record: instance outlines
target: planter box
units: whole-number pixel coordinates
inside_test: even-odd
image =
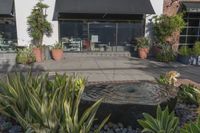
[[[194,58],[193,56],[194,60],[192,64],[195,65],[199,65],[200,67],[200,56],[194,56]]]
[[[186,56],[178,55],[177,60],[182,63],[184,64],[191,65],[200,65],[200,56]]]
[[[177,60],[182,63],[185,64],[189,65],[192,64],[193,60],[193,57],[191,56],[186,56],[178,55]]]

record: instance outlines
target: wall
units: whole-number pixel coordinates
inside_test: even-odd
[[[21,46],[27,46],[31,43],[31,39],[28,34],[27,31],[27,17],[30,15],[31,11],[36,3],[39,1],[37,0],[15,0],[16,19],[17,31],[18,41],[18,45]],[[44,3],[48,4],[50,6],[47,11],[48,17],[47,19],[52,23],[53,31],[52,37],[46,38],[48,37],[44,37],[44,44],[49,45],[53,45],[51,44],[57,41],[58,41],[58,21],[52,21],[55,4],[55,0],[44,0]],[[163,13],[163,0],[150,0],[157,16]],[[146,15],[146,21],[145,36],[152,36],[152,29],[151,20],[154,15]]]
[[[148,37],[152,38],[153,35],[152,30],[152,17],[156,15],[160,15],[163,14],[163,0],[150,0],[152,5],[155,12],[156,13],[152,15],[148,14],[146,16],[146,23],[145,32],[145,36]]]
[[[30,15],[31,11],[35,5],[38,1],[39,0],[15,0],[15,4],[16,18],[17,31],[18,41],[18,45],[21,46],[27,46],[31,43],[31,39],[28,34],[27,31],[27,17]],[[58,40],[58,22],[56,21],[52,21],[53,17],[53,15],[55,4],[55,0],[44,0],[44,4],[45,3],[50,6],[47,11],[48,16],[47,19],[52,23],[53,31],[52,37],[46,38],[48,37],[44,37],[44,44],[49,45],[53,45],[51,44]]]

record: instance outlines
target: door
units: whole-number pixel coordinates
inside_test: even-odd
[[[90,22],[89,25],[89,37],[91,44],[91,51],[116,51],[116,33],[116,25],[115,23],[103,22]]]

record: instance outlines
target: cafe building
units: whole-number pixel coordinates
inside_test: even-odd
[[[64,47],[64,51],[69,52],[88,52],[92,51],[103,52],[117,52],[130,51],[130,47],[135,44],[135,38],[143,36],[152,36],[152,17],[155,15],[161,15],[163,12],[163,0],[44,0],[42,1],[50,7],[45,11],[48,21],[52,23],[53,32],[51,37],[44,37],[44,41],[43,41],[45,45],[53,45],[57,41],[63,42]],[[31,39],[27,32],[27,19],[38,0],[0,0],[0,51],[11,51],[13,46],[29,46],[31,43]],[[182,43],[185,38],[184,37],[190,34],[183,34],[181,41]],[[199,29],[198,28],[193,30],[195,31]]]

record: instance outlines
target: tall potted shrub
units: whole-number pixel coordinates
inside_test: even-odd
[[[155,43],[154,49],[157,49],[153,51],[157,51],[159,52],[162,48],[162,45],[168,44],[172,46],[172,48],[174,48],[173,45],[178,42],[176,35],[185,27],[185,23],[182,17],[182,14],[178,14],[174,16],[165,16],[167,15],[155,16],[154,18],[153,29],[155,37],[154,39]],[[173,49],[174,52],[177,52],[177,49]],[[155,55],[159,53],[154,53]],[[174,38],[176,39],[171,39]],[[160,50],[158,50],[159,48]]]
[[[138,56],[142,59],[146,59],[149,52],[149,39],[148,39],[144,37],[140,37],[136,39],[137,43]]]
[[[52,55],[53,59],[57,61],[62,59],[63,57],[63,47],[62,43],[58,42],[56,42],[53,47],[51,53],[52,51]]]
[[[40,0],[34,7],[32,10],[31,14],[28,18],[27,22],[28,26],[28,28],[27,30],[29,35],[32,39],[32,43],[33,43],[35,47],[33,49],[34,55],[35,53],[36,60],[37,62],[41,62],[43,60],[42,47],[44,34],[45,35],[48,37],[50,37],[52,32],[52,28],[51,23],[47,21],[47,17],[46,13],[45,13],[48,7],[49,6],[45,4]]]

